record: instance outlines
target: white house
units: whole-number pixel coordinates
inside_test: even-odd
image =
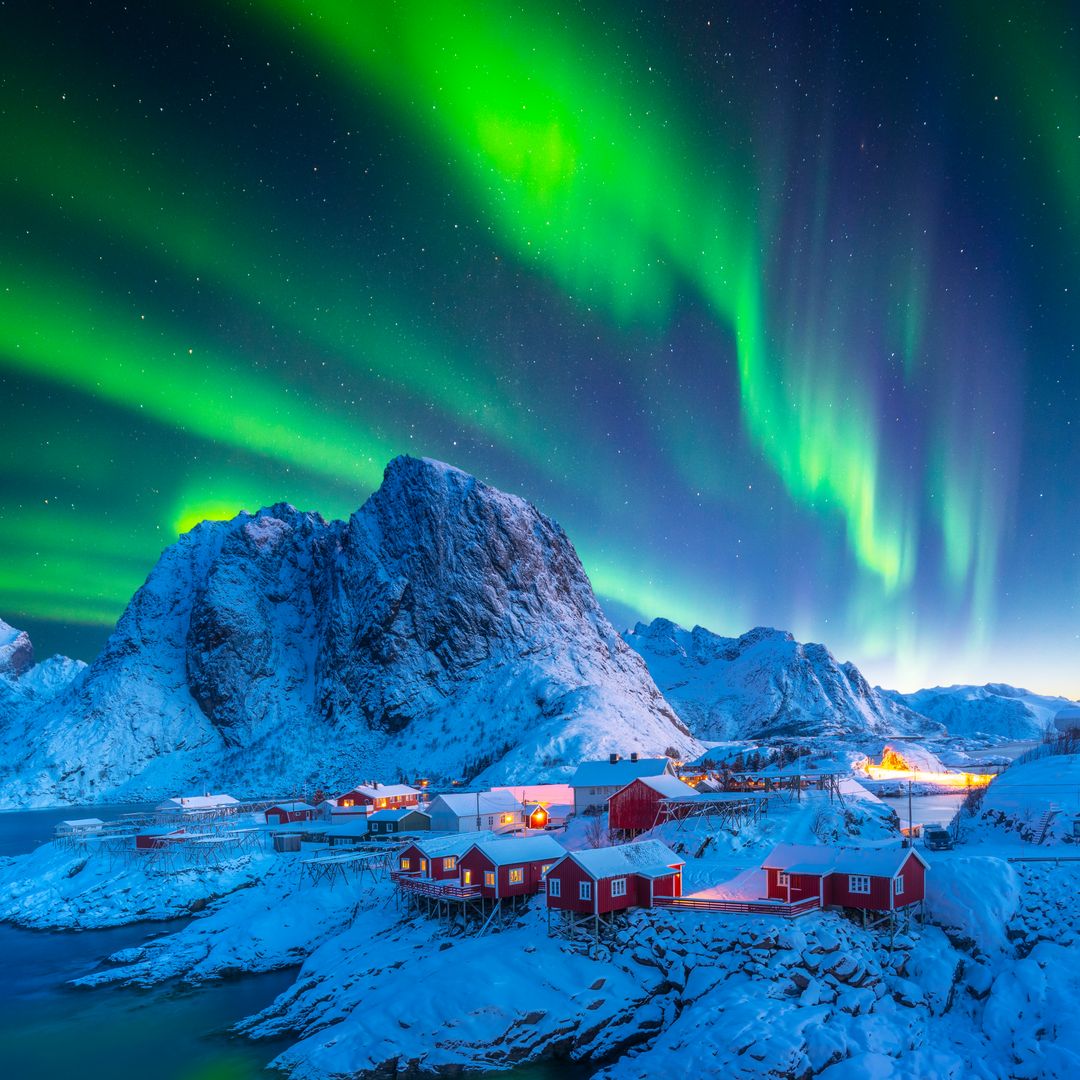
[[[607,760],[591,761],[581,763],[570,782],[574,795],[574,810],[578,815],[593,806],[605,810],[610,796],[636,779],[664,775],[674,775],[674,766],[669,758],[651,759],[639,758],[638,753],[633,753],[625,760],[617,754],[611,754]]]
[[[426,810],[431,819],[431,831],[436,832],[460,832],[484,830],[500,833],[522,828],[524,805],[509,791],[484,791],[480,792],[458,792],[439,795],[432,799]]]
[[[209,817],[236,813],[240,805],[238,800],[226,794],[208,794],[200,796],[177,797],[168,799],[156,807],[156,814],[170,819],[174,817],[194,817],[205,816]]]

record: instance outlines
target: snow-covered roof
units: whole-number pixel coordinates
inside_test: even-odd
[[[60,822],[60,825],[70,828],[89,829],[102,827],[104,824],[103,820],[98,818],[86,818],[82,819],[71,819]]]
[[[360,783],[344,792],[339,798],[352,794],[361,794],[369,798],[376,799],[413,795],[419,796],[420,792],[411,786],[402,784],[391,785],[387,784],[368,784]]]
[[[458,817],[464,817],[470,814],[490,814],[507,812],[522,813],[523,806],[509,790],[494,790],[480,792],[461,792],[449,793],[437,796],[431,802],[428,808],[430,813],[439,803]]]
[[[607,759],[581,763],[570,782],[571,788],[588,787],[622,787],[637,778],[657,776],[668,771],[672,762],[667,758],[631,760],[627,758],[612,762]]]
[[[512,794],[524,803],[536,803],[544,805],[573,805],[574,799],[573,789],[570,784],[521,784],[513,785],[492,786],[491,791],[505,791]]]
[[[793,873],[802,873],[823,876],[833,873],[859,874],[877,877],[894,878],[910,857],[914,857],[928,867],[926,859],[914,848],[904,848],[894,845],[882,847],[834,848],[822,845],[779,844],[775,847],[762,863],[763,869],[778,869]]]
[[[566,850],[560,843],[550,836],[532,836],[498,839],[475,843],[473,846],[479,850],[496,866],[544,860],[557,861],[566,854]]]
[[[462,855],[475,844],[494,839],[494,834],[487,830],[483,831],[461,833],[425,838],[415,841],[414,846],[425,855],[430,858],[454,855]]]
[[[695,789],[676,777],[669,774],[663,774],[656,776],[650,776],[637,778],[645,785],[667,798],[692,797],[695,793]]]
[[[289,812],[295,812],[314,811],[314,807],[302,801],[292,801],[288,802],[282,802],[273,804],[268,810],[283,810]]]
[[[594,879],[599,879],[631,874],[639,874],[647,877],[666,876],[672,872],[672,868],[684,866],[684,860],[659,840],[651,839],[634,843],[594,849],[589,849],[568,853],[567,858],[571,858]]]
[[[416,807],[405,807],[403,808],[385,809],[377,811],[369,815],[367,819],[370,822],[399,821],[405,817],[415,814],[419,814],[426,817],[430,817],[426,812],[418,810]]]
[[[158,805],[157,810],[204,810],[235,806],[239,805],[238,800],[229,795],[223,794],[181,797],[170,798]]]

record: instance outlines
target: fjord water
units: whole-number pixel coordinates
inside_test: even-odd
[[[0,980],[0,1077],[41,1080],[143,1080],[152,1073],[158,1080],[263,1080],[280,1075],[265,1066],[288,1042],[254,1042],[229,1035],[228,1029],[238,1020],[266,1006],[295,979],[295,971],[251,975],[195,988],[172,985],[145,990],[109,988],[78,991],[67,983],[96,969],[108,955],[184,925],[175,921],[79,932],[41,932],[0,925],[0,959],[5,977]],[[0,857],[25,853],[51,838],[57,822],[65,819],[93,816],[114,817],[143,808],[136,806],[97,806],[0,814]]]

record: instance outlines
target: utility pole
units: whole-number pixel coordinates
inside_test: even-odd
[[[912,797],[912,779],[909,775],[909,788],[908,792],[909,814],[909,820],[908,847],[914,847],[913,822]]]

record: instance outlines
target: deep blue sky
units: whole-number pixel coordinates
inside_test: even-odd
[[[999,679],[1080,696],[1078,613],[1077,293],[1080,288],[1080,40],[1070,4],[984,5],[719,4],[575,5],[326,5],[279,2],[164,5],[9,3],[0,6],[0,422],[0,617],[33,630],[40,649],[91,657],[161,549],[195,521],[283,499],[337,517],[363,503],[389,457],[402,452],[440,457],[531,500],[568,529],[603,600],[620,622],[662,615],[731,635],[767,623],[824,643],[888,686]]]

